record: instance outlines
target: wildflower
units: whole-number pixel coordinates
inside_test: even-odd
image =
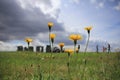
[[[61,53],[63,51],[64,43],[60,42],[62,43],[59,43],[60,49],[61,47]]]
[[[67,49],[64,51],[68,53],[68,60],[67,65],[69,77],[69,80],[70,80],[70,57],[73,53],[73,50],[71,49]]]
[[[54,38],[57,36],[54,34],[50,34],[50,38],[53,45],[54,42]]]
[[[50,40],[51,28],[53,25],[53,23],[52,22],[48,22],[49,34],[49,38],[50,50],[51,53],[51,41]]]
[[[28,45],[28,49],[29,49],[29,45],[33,40],[30,38],[25,38],[25,42],[26,41]]]
[[[30,42],[34,41],[30,38],[26,38],[25,41],[30,43]]]
[[[53,23],[52,22],[48,22],[49,34],[49,40],[50,48],[50,52],[53,51],[51,47],[51,42],[52,44],[52,48],[53,46],[54,39],[56,35],[55,34],[51,34],[51,27],[53,27]],[[49,61],[49,77],[51,77],[50,73],[51,75],[51,66]],[[50,60],[52,58],[52,54],[51,52]]]
[[[89,27],[85,27],[85,31],[86,29],[89,35],[90,34],[90,30],[92,30],[92,27],[90,25]]]
[[[50,28],[54,25],[53,24],[52,22],[48,22],[48,26],[50,31],[52,29]]]
[[[82,36],[78,34],[72,34],[68,37],[72,40],[73,40],[75,45],[77,44],[77,40],[82,40]]]
[[[77,49],[76,47],[76,53],[80,52],[79,51],[78,47]]]
[[[82,40],[82,36],[78,34],[71,34],[69,37],[70,39],[74,41],[74,52],[75,52],[77,41],[78,40]]]
[[[88,34],[88,39],[86,45],[85,51],[86,53],[87,49],[89,41],[90,36],[90,32],[92,29],[92,27],[90,26],[86,27],[85,26],[85,30],[87,30]]]
[[[73,54],[73,50],[71,49],[66,49],[65,52],[68,53],[68,57]]]

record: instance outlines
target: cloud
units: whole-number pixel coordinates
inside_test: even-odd
[[[12,44],[8,42],[6,42],[0,41],[0,51],[15,51],[17,49],[16,45]]]
[[[103,46],[107,48],[108,48],[108,43],[109,43],[111,47],[111,51],[114,52],[116,51],[114,50],[120,47],[120,44],[113,42],[111,42],[103,40],[90,40],[89,45],[88,47],[89,51],[93,51],[96,52],[96,47],[98,44],[99,50],[99,52],[102,52],[103,50]]]
[[[28,45],[24,42],[23,42],[25,37],[30,37],[34,40],[31,45],[35,46],[39,45],[43,45],[44,46],[48,44],[49,44],[48,37],[48,30],[47,23],[50,21],[54,23],[54,25],[52,28],[53,34],[54,32],[57,36],[55,39],[55,47],[59,42],[63,42],[67,45],[73,47],[73,42],[67,38],[72,33],[81,32],[84,37],[83,41],[78,41],[78,44],[81,44],[82,50],[83,52],[85,47],[86,39],[86,35],[82,33],[86,33],[83,29],[84,26],[93,24],[95,29],[91,32],[93,33],[91,36],[90,40],[92,41],[89,46],[89,50],[91,50],[95,51],[95,48],[96,44],[104,44],[104,40],[106,40],[112,44],[113,44],[114,41],[119,44],[119,38],[116,36],[119,36],[119,25],[117,26],[113,24],[119,21],[119,12],[114,11],[114,13],[111,9],[111,7],[115,6],[118,10],[118,0],[114,0],[114,2],[112,2],[104,0],[100,1],[101,0],[88,0],[92,2],[92,7],[89,3],[89,2],[85,0],[81,5],[74,5],[80,2],[80,0],[71,0],[67,1],[55,0],[1,0],[0,3],[0,40],[2,43],[1,47],[3,46],[5,49],[5,46],[7,51],[8,48],[16,49],[13,45],[22,45],[26,46]],[[92,36],[95,40],[97,39],[102,39],[100,43],[99,40],[96,41],[92,40]],[[68,8],[63,7],[64,4],[67,4]],[[103,8],[98,10],[93,8]],[[114,29],[109,26],[113,25]],[[21,41],[15,42],[14,41],[19,40]],[[59,14],[63,14],[60,17]],[[62,21],[65,23],[60,22],[58,21]],[[108,9],[108,6],[112,6],[110,7]],[[13,41],[13,44],[10,42]],[[58,17],[62,19],[58,19],[58,18]],[[10,47],[6,47],[9,45]],[[71,1],[72,3],[68,2]],[[60,3],[63,2],[65,3]],[[115,26],[117,27],[116,29]],[[71,32],[74,31],[76,32]]]
[[[55,45],[58,45],[58,43],[63,42],[66,44],[64,45],[73,45],[73,42],[69,39],[69,35],[73,33],[67,32],[55,31],[51,33],[55,33],[56,35],[55,41]],[[43,33],[38,34],[38,35],[34,37],[34,39],[38,39],[40,43],[41,42],[45,44],[45,45],[49,45],[49,38],[48,33],[43,34],[45,33],[41,34]],[[78,44],[85,44],[86,36],[85,34],[81,34],[83,36],[83,40],[79,41],[78,40]],[[79,34],[81,33],[77,33]]]
[[[114,2],[116,0],[110,0],[108,1]]]
[[[31,1],[29,0],[17,0],[18,2],[19,4],[20,2],[20,6],[24,9],[28,9],[31,10],[31,8],[37,8],[41,10],[44,14],[47,14],[51,16],[52,17],[56,18],[58,16],[59,10],[61,3],[61,1],[59,0],[34,0],[36,1],[32,0]]]
[[[96,0],[91,0],[89,1],[97,7],[95,8],[103,8],[104,6],[105,1],[103,0],[100,1]]]
[[[96,3],[96,0],[90,0],[91,3]]]
[[[73,48],[73,40],[72,42],[69,38],[69,35],[73,33],[66,32],[56,31],[51,32],[56,34],[56,37],[54,41],[54,46],[58,46],[59,48],[58,44],[61,42],[64,42],[65,44],[65,48],[70,48],[68,47]],[[2,48],[1,47],[0,51],[6,51],[7,48],[7,51],[16,51],[17,50],[17,46],[21,46],[21,45],[25,47],[26,45],[27,47],[27,43],[25,42],[23,41],[25,40],[14,40],[6,42],[0,41],[0,45]],[[49,39],[48,33],[41,33],[37,34],[37,35],[32,37],[33,41],[30,45],[35,47],[34,48],[37,46],[44,46],[45,49],[47,44],[48,45],[49,45],[49,41],[48,37]],[[84,47],[86,40],[86,35],[82,34],[81,35],[83,36],[83,40],[79,41],[81,40],[78,41],[78,45],[81,45],[81,51],[85,50],[84,49]],[[79,32],[78,34],[80,34]]]
[[[117,6],[114,7],[115,10],[120,11],[120,1]]]
[[[73,0],[74,3],[79,4],[80,0]]]
[[[68,3],[73,4],[79,4],[80,2],[80,0],[68,0]]]
[[[100,8],[103,8],[104,7],[104,3],[102,2],[101,2],[98,4]]]
[[[20,3],[17,2],[21,0],[15,1],[17,0],[1,0],[0,3],[0,40],[4,41],[18,39],[23,39],[25,37],[30,36],[34,36],[39,33],[44,33],[48,32],[47,22],[52,21],[56,27],[53,29],[56,31],[64,31],[63,25],[64,25],[63,23],[59,23],[57,20],[57,19],[54,18],[49,15],[44,13],[41,9],[42,8],[39,8],[35,6],[34,7],[28,3],[27,2],[28,0],[24,2]],[[46,3],[42,5],[53,5],[53,3],[48,3],[46,0],[45,2]],[[26,6],[25,9],[20,6],[24,4],[28,4],[23,6]],[[31,4],[33,1],[37,3],[38,0],[34,1],[35,0],[31,0]],[[58,8],[57,9],[53,9],[57,12]],[[43,0],[38,1],[41,2],[39,1],[43,2],[45,1]],[[52,6],[51,8],[53,8]]]

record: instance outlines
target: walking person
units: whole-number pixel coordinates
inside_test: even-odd
[[[108,44],[108,53],[112,52],[111,51],[111,47],[109,43]]]
[[[103,45],[103,52],[105,52],[105,47]]]
[[[103,52],[106,52],[107,48],[103,46]]]
[[[98,45],[96,45],[96,52],[99,53]]]

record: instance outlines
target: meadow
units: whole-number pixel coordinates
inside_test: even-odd
[[[72,54],[69,58],[67,53],[63,53],[59,54],[59,53],[52,54],[52,58],[51,56],[50,58],[51,54],[47,53],[37,53],[37,54],[34,52],[0,52],[0,80],[120,80],[120,53],[109,53],[111,54],[105,53],[97,53],[89,52],[85,54],[84,53]],[[69,67],[67,66],[69,65]],[[69,61],[69,64],[68,63]]]

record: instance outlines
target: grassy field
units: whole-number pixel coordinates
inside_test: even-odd
[[[0,52],[0,80],[120,80],[120,53],[109,53],[111,54],[105,53],[87,53],[84,55],[83,53],[77,54],[70,55],[69,59],[67,53],[59,54],[53,54],[51,58],[50,55],[52,54],[46,53],[38,53],[36,56],[36,53],[30,52]],[[68,63],[69,61],[69,65]]]

